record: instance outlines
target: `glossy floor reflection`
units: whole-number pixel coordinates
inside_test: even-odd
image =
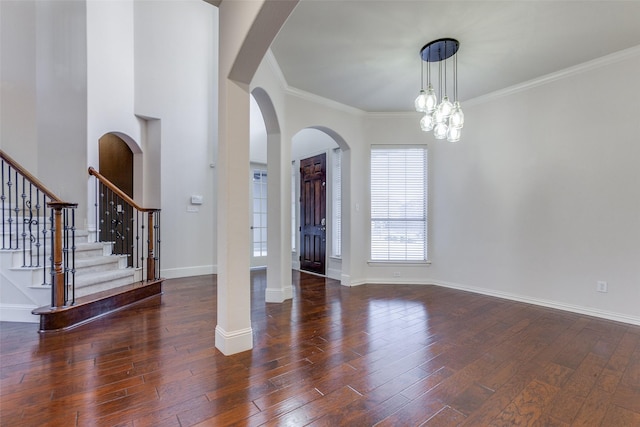
[[[534,425],[547,426],[640,426],[640,327],[433,286],[365,285],[348,289],[331,280],[294,272],[294,299],[280,304],[264,303],[265,272],[252,272],[252,321],[255,349],[226,358],[213,347],[216,318],[215,275],[165,281],[164,295],[63,333],[38,335],[36,324],[0,323],[0,424],[4,426],[138,426],[249,425],[442,426]]]

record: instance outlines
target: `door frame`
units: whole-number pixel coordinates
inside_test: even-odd
[[[300,221],[299,230],[300,234],[299,245],[299,254],[300,270],[326,276],[327,256],[326,250],[327,208],[326,196],[327,192],[327,152],[301,159],[299,164],[300,176],[300,194],[299,205]],[[313,166],[315,171],[319,164],[320,170],[316,172],[317,178],[312,179],[312,186],[305,186],[305,167]],[[316,205],[319,201],[320,206]]]

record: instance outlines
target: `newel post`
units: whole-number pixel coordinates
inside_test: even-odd
[[[147,265],[147,280],[151,281],[156,279],[155,274],[155,269],[154,246],[154,231],[153,233],[154,225],[153,216],[154,212],[150,211],[148,214],[148,241],[147,248],[148,246]]]
[[[66,304],[65,293],[65,272],[63,267],[64,257],[63,232],[64,234],[63,210],[69,208],[75,208],[79,205],[75,203],[62,202],[54,201],[47,204],[52,210],[53,215],[52,234],[52,308],[62,307]]]

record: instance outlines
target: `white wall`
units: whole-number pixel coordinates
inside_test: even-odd
[[[250,96],[250,162],[266,165],[267,161],[267,133],[264,119],[254,96]]]
[[[427,267],[368,268],[369,281],[389,282],[393,271],[401,271],[403,281],[411,283],[435,283],[636,323],[640,322],[640,169],[639,121],[633,117],[640,109],[640,85],[637,78],[640,67],[638,50],[622,61],[573,73],[565,78],[485,101],[479,100],[465,108],[466,122],[461,141],[455,144],[433,140],[431,133],[423,139],[429,142],[430,215],[429,254],[432,264]],[[416,140],[404,119],[398,118],[395,124],[369,121],[367,139],[374,143],[411,142]],[[596,281],[608,281],[609,293],[596,293]]]
[[[115,132],[127,135],[137,147],[132,147],[134,152],[142,147],[140,123],[134,114],[134,0],[122,0],[114,2],[87,1],[87,68],[88,72],[87,85],[87,98],[88,128],[87,135],[88,165],[98,168],[98,140],[107,133]]]
[[[381,283],[432,283],[640,324],[640,122],[633,117],[640,109],[640,85],[636,77],[640,69],[640,54],[634,50],[568,71],[564,77],[534,83],[519,90],[470,102],[464,106],[467,120],[461,142],[454,144],[436,140],[419,130],[419,114],[361,114],[282,85],[264,85],[271,97],[285,96],[284,112],[276,106],[284,124],[283,140],[290,140],[297,131],[312,126],[326,126],[344,137],[349,146],[350,168],[346,207],[352,218],[342,237],[352,246],[342,256],[348,260],[342,284]],[[369,262],[369,148],[373,144],[423,144],[429,146],[429,265],[383,265]],[[609,293],[596,293],[597,281],[608,281]]]
[[[210,273],[215,272],[215,211],[215,155],[217,120],[217,26],[218,8],[200,0],[180,1],[137,1],[134,6],[135,72],[135,113],[142,116],[159,119],[161,129],[154,132],[157,138],[146,142],[157,146],[148,148],[160,151],[161,158],[162,260],[162,275],[167,278]],[[190,195],[203,195],[203,205],[195,206],[190,204]]]
[[[2,25],[2,49],[1,54],[2,92],[1,96],[2,148],[42,181],[47,183],[48,188],[65,201],[80,203],[77,214],[83,218],[85,212],[86,140],[87,119],[86,110],[87,59],[86,52],[86,11],[84,2],[66,1],[48,2],[26,0],[0,2]]]
[[[640,165],[639,122],[635,116],[640,109],[640,51],[636,50],[630,58],[574,74],[566,78],[468,108],[463,138],[457,145],[436,144],[431,156],[432,175],[431,192],[433,264],[428,274],[436,281],[598,314],[620,319],[631,318],[640,323]],[[596,292],[596,281],[608,281],[609,293]]]
[[[0,112],[0,147],[28,170],[35,172],[37,168],[37,157],[29,154],[37,151],[37,104],[36,81],[36,32],[35,28],[36,20],[36,1],[1,1],[0,6],[0,77],[1,81]]]

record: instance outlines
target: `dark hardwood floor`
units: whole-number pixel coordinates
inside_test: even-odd
[[[458,426],[640,426],[640,327],[434,286],[365,285],[352,288],[341,287],[336,281],[294,272],[294,299],[281,304],[264,303],[265,272],[252,272],[254,350],[225,358],[214,346],[216,294],[215,275],[165,281],[164,294],[63,333],[37,334],[38,324],[0,323],[0,422],[2,426],[224,426],[228,425],[337,426]]]

